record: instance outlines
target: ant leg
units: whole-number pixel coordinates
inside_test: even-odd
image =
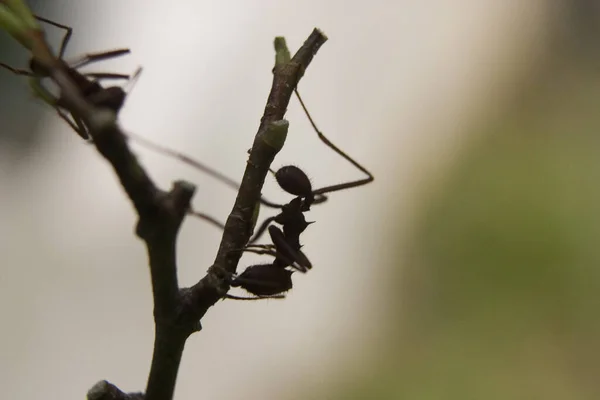
[[[367,169],[350,157],[335,145],[319,130],[307,109],[298,91],[295,90],[296,95],[313,128],[321,141],[365,174],[368,177],[360,180],[325,187],[313,191],[314,199],[313,204],[319,204],[327,201],[326,193],[347,189],[367,184],[373,181],[374,177]],[[138,135],[128,134],[128,136],[139,144],[147,148],[165,156],[174,158],[203,172],[235,190],[239,190],[239,183],[212,168],[205,165],[193,158],[189,156],[153,142]],[[249,243],[253,243],[257,241],[267,228],[272,219],[268,222],[264,221],[255,235],[250,239]],[[284,205],[272,202],[261,196],[260,200],[261,204],[267,207],[281,209]]]
[[[265,219],[261,224],[259,228],[255,234],[251,237],[248,243],[250,245],[254,244],[264,233],[268,227],[277,217],[278,216],[273,216]]]
[[[272,244],[253,244],[256,240],[269,226],[275,217],[270,217],[265,220],[261,226],[260,230],[255,236],[254,241],[252,238],[244,249],[230,250],[235,251],[249,252],[261,255],[270,255],[274,257],[278,256],[285,262],[302,272],[305,272],[312,267],[312,266],[304,254],[299,250],[295,251],[285,243],[286,250],[290,253],[294,253],[296,255],[291,258],[286,254],[281,254],[276,251],[276,247]],[[222,230],[225,230],[225,224],[211,216],[191,209],[188,210],[188,214],[203,220]],[[296,258],[302,262],[295,261]]]
[[[123,89],[125,92],[129,94],[137,82],[142,71],[142,67],[138,67],[136,71],[130,77],[126,83],[124,84]]]
[[[59,59],[63,59],[64,54],[68,43],[71,37],[73,29],[70,27],[45,18],[41,17],[37,15],[34,15],[35,18],[40,21],[61,29],[65,30],[65,34],[62,39],[58,57]]]
[[[290,259],[294,261],[292,265],[296,268],[296,266],[300,266],[302,268],[298,268],[302,272],[306,272],[312,268],[312,264],[304,253],[301,251],[299,243],[299,237],[296,238],[298,248],[293,244],[289,242],[290,238],[286,238],[282,230],[272,224],[269,228],[269,233],[276,250],[279,258],[286,262]]]
[[[225,229],[225,224],[212,217],[207,214],[195,211],[191,208],[188,210],[188,214],[198,218],[202,219],[215,226],[223,230]]]
[[[192,167],[201,171],[233,189],[237,191],[240,185],[239,183],[214,169],[183,153],[158,144],[141,136],[130,133],[126,135],[138,144],[159,154],[176,159]],[[281,208],[282,205],[272,202],[261,196],[260,203],[270,208]]]
[[[356,187],[367,184],[373,181],[374,179],[373,175],[364,167],[336,146],[319,130],[307,109],[297,89],[293,89],[299,101],[303,110],[308,118],[311,125],[317,134],[320,140],[339,155],[345,159],[367,176],[367,178],[321,188],[312,192],[315,196],[346,189]],[[322,203],[326,199],[322,199]]]
[[[59,108],[56,108],[57,113],[64,121],[68,123],[71,128],[81,137],[85,140],[89,140],[90,138],[87,128],[79,118],[75,117],[71,114],[72,117],[75,122],[71,121],[67,113],[66,113]]]
[[[251,245],[247,245],[243,250],[246,251],[246,250],[251,252],[255,251],[257,255],[258,254],[269,254],[269,252],[273,252],[275,249],[275,245],[273,244],[255,244]],[[260,253],[261,251],[265,253]]]
[[[19,75],[21,75],[33,77],[34,75],[32,72],[27,70],[15,68],[8,65],[4,63],[0,63],[0,67],[1,67],[8,70],[13,73]]]
[[[277,256],[277,252],[275,250],[267,248],[268,247],[246,247],[246,248],[239,250],[243,252],[247,252],[260,255],[269,255],[275,257]],[[253,245],[256,246],[260,246],[258,245]],[[267,246],[269,245],[265,245],[263,246]]]
[[[77,69],[89,64],[92,63],[109,59],[115,58],[130,53],[130,49],[125,48],[123,49],[119,49],[94,53],[89,53],[85,54],[74,60],[67,61],[67,65],[71,68]]]
[[[109,79],[122,79],[126,80],[130,79],[130,76],[125,74],[109,73],[83,73],[82,75],[89,78],[96,80]]]
[[[247,247],[241,250],[243,252],[247,252],[260,255],[269,255],[285,263],[285,266],[288,266],[302,273],[306,273],[312,266],[305,255],[299,250],[299,254],[294,254],[294,255],[282,252],[277,250],[274,245],[250,245],[253,247]],[[301,263],[295,260],[299,257],[302,261]],[[306,265],[303,264],[308,264],[308,268]]]
[[[191,157],[153,142],[136,134],[129,133],[128,137],[144,147],[166,156],[174,158],[197,169],[218,180],[236,190],[238,190],[239,186],[237,182],[215,170],[197,161]]]
[[[249,301],[254,300],[275,299],[284,299],[286,296],[282,294],[276,295],[266,295],[251,297],[243,297],[227,294],[223,297],[223,298],[235,300],[242,300]]]

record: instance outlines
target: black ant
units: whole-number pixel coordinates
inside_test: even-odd
[[[257,297],[249,298],[226,295],[228,299],[249,300],[267,298],[280,298],[292,288],[292,272],[297,271],[305,273],[313,266],[301,249],[300,236],[312,222],[307,222],[304,215],[313,205],[322,203],[327,200],[326,194],[368,184],[374,180],[373,175],[365,168],[336,146],[318,129],[297,90],[294,91],[313,128],[321,141],[365,174],[367,178],[328,186],[314,190],[306,174],[299,167],[287,165],[273,173],[279,186],[288,193],[297,196],[286,204],[276,204],[261,197],[260,203],[268,207],[281,209],[279,214],[265,219],[247,245],[242,251],[275,256],[273,263],[252,265],[248,267],[231,281],[231,287],[240,287]],[[164,154],[176,157],[182,161],[202,170],[237,190],[239,184],[208,167],[184,155],[138,138],[145,145]],[[269,231],[272,245],[259,245],[255,244],[265,231]],[[194,214],[216,225],[224,226],[203,214]],[[272,223],[282,225],[281,229]]]
[[[58,60],[63,69],[79,90],[81,95],[97,107],[107,108],[116,113],[122,108],[127,93],[122,87],[111,87],[105,88],[100,85],[98,81],[104,79],[126,79],[132,82],[139,76],[141,69],[137,70],[133,76],[113,73],[80,73],[77,69],[92,63],[121,56],[130,53],[130,49],[120,49],[96,53],[85,54],[77,59],[67,62],[62,58],[72,34],[72,28],[41,17],[35,16],[40,21],[52,25],[65,31],[59,51]],[[16,74],[30,77],[30,84],[36,95],[56,109],[59,116],[64,120],[85,140],[90,140],[89,130],[81,118],[70,112],[71,119],[64,108],[64,100],[53,95],[42,85],[41,80],[49,76],[49,72],[46,67],[39,63],[34,57],[29,60],[29,70],[15,68],[0,62],[0,66]]]

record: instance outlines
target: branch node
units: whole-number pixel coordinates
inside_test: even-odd
[[[144,397],[142,393],[129,393],[129,394],[122,392],[118,387],[105,380],[103,380],[96,383],[87,393],[87,399],[90,400],[143,400]]]
[[[284,65],[290,61],[291,57],[289,50],[287,46],[285,38],[280,36],[275,38],[274,43],[274,47],[276,52],[275,65],[276,66]]]
[[[284,119],[271,122],[264,131],[258,134],[258,138],[262,140],[266,144],[271,147],[277,152],[278,152],[282,149],[286,139],[289,127],[289,122]]]
[[[175,182],[169,194],[169,196],[173,210],[179,220],[183,219],[190,207],[190,203],[193,196],[195,192],[196,188],[192,183],[185,181],[181,180]]]

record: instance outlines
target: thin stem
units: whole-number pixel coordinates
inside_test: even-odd
[[[153,354],[144,400],[169,400],[173,398],[178,372],[186,340],[190,332],[185,332],[171,331],[157,326],[155,334],[155,338]]]
[[[192,314],[201,318],[217,299],[223,296],[229,288],[229,278],[235,273],[242,253],[234,250],[244,248],[250,238],[253,228],[253,217],[257,204],[260,200],[263,184],[277,150],[263,140],[269,130],[273,129],[273,124],[282,121],[294,89],[311,62],[314,56],[327,39],[325,35],[315,28],[306,41],[289,62],[275,65],[273,72],[273,82],[267,102],[249,157],[235,203],[227,221],[218,252],[207,276],[190,288],[188,299]],[[221,283],[219,290],[215,291],[216,282]],[[220,296],[215,299],[215,294]]]

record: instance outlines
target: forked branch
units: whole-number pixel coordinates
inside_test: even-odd
[[[88,393],[88,400],[170,400],[173,396],[177,375],[186,339],[193,333],[201,329],[200,321],[209,308],[227,293],[241,255],[241,250],[247,244],[254,226],[262,188],[273,159],[284,143],[289,123],[283,119],[293,92],[313,57],[327,38],[316,28],[292,58],[282,37],[275,40],[276,59],[271,90],[249,158],[234,206],[225,225],[222,240],[213,264],[204,278],[191,288],[179,288],[177,278],[176,239],[182,222],[189,209],[195,186],[183,181],[176,181],[168,192],[158,188],[130,149],[125,135],[118,125],[116,111],[100,107],[84,96],[80,85],[87,82],[84,75],[78,83],[73,80],[75,67],[67,65],[61,58],[71,32],[70,28],[33,15],[23,0],[0,0],[0,28],[6,31],[32,53],[32,64],[37,64],[60,89],[60,106],[82,121],[88,130],[99,153],[110,163],[138,214],[136,233],[146,244],[149,260],[154,305],[155,337],[153,357],[145,393],[126,393],[106,381],[99,381]],[[67,31],[58,57],[54,55],[45,40],[44,33],[38,24],[38,19]],[[105,57],[112,57],[116,52],[105,52]],[[96,91],[102,91],[103,87],[97,86]]]
[[[136,232],[145,242],[148,250],[153,289],[156,333],[152,363],[144,400],[167,400],[172,398],[181,357],[186,339],[192,333],[201,329],[200,321],[209,308],[222,298],[229,288],[231,275],[235,273],[241,254],[238,250],[244,247],[249,239],[254,225],[253,217],[260,198],[261,191],[272,161],[280,149],[287,130],[287,122],[283,120],[289,102],[294,90],[312,59],[326,38],[319,30],[315,29],[294,57],[288,60],[278,51],[271,91],[250,154],[234,206],[226,222],[221,243],[214,262],[207,275],[191,288],[179,289],[177,281],[175,244],[180,225],[188,209],[194,190],[191,184],[177,181],[168,193],[157,188],[131,151],[113,113],[95,108],[80,95],[66,73],[59,66],[51,68],[51,77],[57,84],[68,108],[81,117],[90,129],[90,133],[99,152],[109,161],[138,213],[139,220]]]

